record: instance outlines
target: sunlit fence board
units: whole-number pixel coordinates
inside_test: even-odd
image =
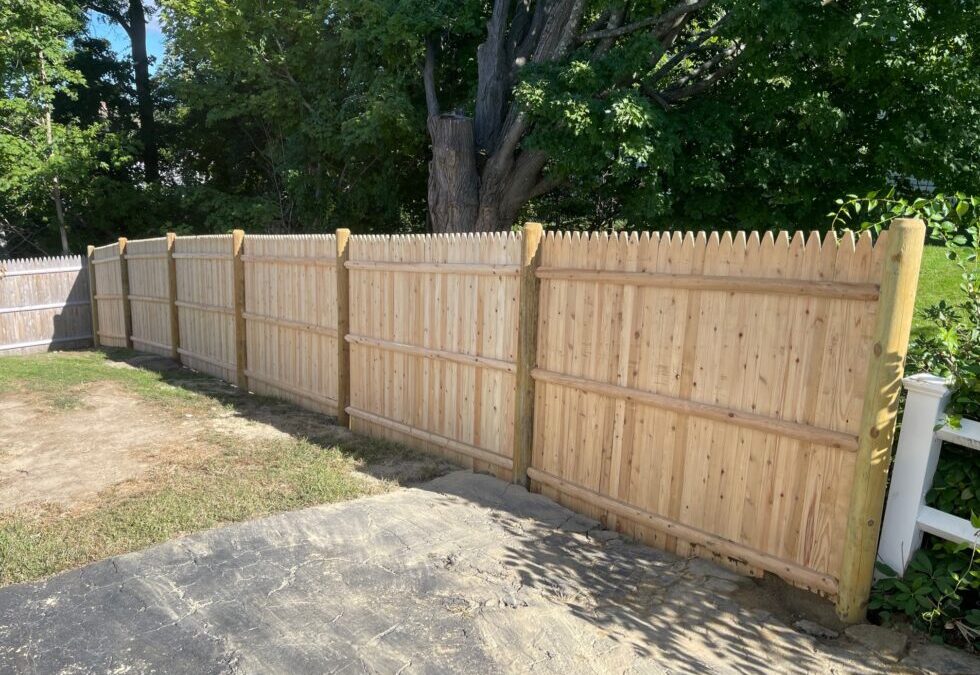
[[[821,239],[817,236],[701,234],[594,236],[548,233],[542,245],[535,436],[532,466],[549,476],[771,558],[746,565],[750,572],[787,560],[797,581],[831,593],[840,567],[867,365],[877,310],[874,284],[880,275],[885,235],[874,248],[870,236]],[[648,528],[627,517],[619,526],[644,540],[686,554],[699,551],[666,528]],[[579,499],[542,480],[544,491],[571,505],[617,522],[617,515],[577,491]],[[610,280],[606,272],[642,272],[646,275]],[[795,281],[818,284],[788,292]],[[576,276],[555,270],[602,271]]]
[[[356,236],[351,238],[349,267],[350,281],[351,412],[353,430],[402,441],[419,448],[440,452],[464,465],[509,478],[513,449],[514,377],[519,283],[517,273],[521,243],[518,234],[486,235],[386,236]]]
[[[127,343],[122,269],[118,242],[106,246],[96,247],[92,258],[95,277],[95,283],[99,322],[99,340],[101,345],[111,347],[126,347]]]
[[[192,368],[215,376],[230,382],[236,382],[236,359],[232,241],[231,235],[207,235],[190,237],[178,237],[174,247],[177,275],[177,301],[180,336],[180,354],[183,363]]]
[[[296,235],[292,236],[247,236],[245,244],[245,316],[247,335],[247,371],[249,388],[257,393],[280,397],[318,411],[335,414],[337,397],[337,356],[336,237],[332,235]]]
[[[164,356],[171,356],[170,300],[170,282],[168,268],[168,243],[166,237],[141,240],[130,240],[127,244],[126,260],[129,276],[129,294],[132,318],[132,339],[136,349]]]
[[[87,264],[81,256],[61,256],[0,261],[0,356],[30,353],[59,348],[83,347],[92,343]]]

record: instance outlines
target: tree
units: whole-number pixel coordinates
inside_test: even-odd
[[[0,32],[5,38],[0,44],[0,82],[5,96],[0,101],[0,165],[1,171],[0,189],[12,196],[28,194],[43,185],[54,208],[62,253],[69,253],[69,246],[61,181],[62,145],[70,143],[72,137],[53,123],[53,100],[58,89],[78,77],[66,64],[68,53],[65,37],[78,29],[78,16],[59,3],[48,0],[31,1],[13,0],[0,7]],[[9,217],[4,217],[3,222],[5,229],[13,229]]]
[[[524,143],[537,125],[514,91],[527,67],[547,68],[548,64],[570,62],[594,69],[599,63],[624,62],[613,79],[595,83],[592,97],[627,104],[625,96],[646,98],[667,109],[702,93],[732,71],[744,46],[741,40],[721,35],[729,13],[719,3],[708,0],[682,0],[676,4],[657,2],[587,3],[581,0],[494,0],[484,42],[476,49],[477,79],[472,116],[458,109],[445,113],[440,106],[437,76],[440,43],[438,34],[427,35],[423,71],[432,154],[429,172],[428,203],[434,231],[491,231],[509,227],[527,202],[556,188],[561,177],[545,172],[550,153]]]
[[[379,231],[424,223],[424,140],[415,124],[424,105],[421,93],[413,99],[411,76],[402,79],[399,69],[387,74],[368,58],[361,58],[339,37],[335,1],[298,3],[293,0],[240,0],[235,3],[203,3],[190,0],[162,0],[161,5],[172,58],[159,75],[160,84],[172,89],[176,97],[174,147],[176,169],[189,194],[212,205],[207,225],[227,227],[229,220],[271,232],[314,231],[344,227]]]
[[[372,62],[387,77],[415,65],[415,85],[425,89],[432,158],[429,171],[429,213],[433,230],[500,229],[529,213],[605,226],[678,216],[703,228],[723,219],[761,226],[821,212],[827,196],[871,182],[869,189],[906,176],[970,182],[976,178],[977,75],[975,3],[965,0],[939,0],[926,4],[910,0],[797,1],[769,0],[511,0],[452,2],[437,0],[348,0],[338,3],[338,20],[357,60]]]
[[[149,61],[146,43],[146,22],[149,11],[144,5],[142,0],[88,0],[88,8],[103,15],[123,28],[130,40],[139,124],[139,136],[142,146],[142,156],[145,179],[149,182],[158,182],[160,173],[158,142],[154,112],[155,107],[152,81],[149,72]]]

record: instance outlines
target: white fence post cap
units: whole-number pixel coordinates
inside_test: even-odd
[[[908,391],[922,394],[931,395],[935,397],[943,397],[948,391],[948,380],[942,377],[927,373],[918,373],[903,379],[903,384]]]

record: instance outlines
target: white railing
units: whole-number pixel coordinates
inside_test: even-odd
[[[929,533],[954,542],[977,545],[978,533],[968,520],[925,505],[925,497],[932,484],[944,440],[980,452],[980,422],[963,419],[959,429],[946,425],[938,426],[943,422],[945,408],[951,393],[943,379],[930,374],[917,374],[904,379],[904,384],[908,393],[885,512],[878,552],[878,559],[902,575],[911,557],[920,546],[923,533]]]

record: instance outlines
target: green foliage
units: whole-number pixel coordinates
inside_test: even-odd
[[[535,215],[567,226],[694,229],[729,228],[751,229],[788,228],[813,229],[827,194],[839,194],[856,185],[869,189],[889,179],[898,183],[905,193],[914,193],[920,177],[946,189],[980,193],[980,119],[975,112],[980,101],[980,81],[976,45],[980,43],[980,25],[975,11],[957,0],[928,3],[876,1],[848,3],[812,3],[734,0],[724,3],[731,16],[721,36],[751,36],[734,75],[708,93],[668,110],[646,101],[640,110],[635,106],[636,88],[614,88],[601,98],[594,95],[595,82],[620,82],[648,52],[640,42],[613,49],[600,61],[550,65],[528,74],[517,95],[541,124],[533,141],[556,156],[556,168],[568,175],[569,187],[534,204]],[[623,115],[616,109],[625,103],[632,114]]]
[[[337,17],[339,3],[325,1],[299,4],[286,0],[222,3],[165,0],[162,17],[170,35],[173,60],[165,66],[162,80],[179,101],[171,114],[180,134],[173,153],[189,201],[213,203],[223,215],[236,215],[235,225],[279,231],[324,230],[343,226],[367,229],[398,227],[406,216],[410,224],[424,222],[424,119],[420,99],[396,71],[390,73],[360,60],[361,43],[348,43],[342,35],[343,21]],[[357,11],[368,14],[370,4]]]
[[[972,649],[980,634],[980,568],[976,559],[976,550],[962,546],[956,547],[947,542],[935,541],[930,547],[920,549],[912,558],[904,576],[899,578],[895,572],[879,562],[878,570],[882,577],[875,585],[868,608],[883,621],[891,621],[902,615],[915,626],[935,636],[959,643]],[[974,517],[974,525],[980,530],[980,519]]]
[[[835,227],[857,222],[860,229],[880,230],[893,217],[919,217],[927,222],[932,239],[945,245],[947,259],[960,271],[961,302],[944,299],[921,310],[922,321],[910,344],[906,372],[928,372],[948,378],[953,392],[946,412],[947,422],[957,427],[962,417],[980,420],[980,215],[980,199],[962,194],[908,200],[898,197],[893,189],[838,200],[838,210],[829,214]],[[883,577],[874,587],[869,607],[885,622],[901,614],[918,627],[938,637],[973,648],[980,634],[980,562],[973,547],[959,546],[927,535],[924,546],[914,555],[903,578],[899,578],[894,571],[881,566]],[[967,518],[980,530],[980,466],[974,453],[945,444],[927,501],[929,505],[962,518]]]

